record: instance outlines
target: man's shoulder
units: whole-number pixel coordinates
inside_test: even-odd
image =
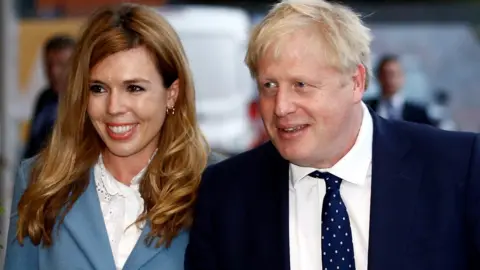
[[[38,93],[37,98],[37,102],[42,103],[40,102],[44,102],[48,100],[53,99],[57,97],[56,93],[50,88],[44,88]]]
[[[242,153],[224,159],[216,163],[209,166],[207,170],[222,172],[227,172],[230,174],[236,172],[243,173],[241,174],[247,173],[265,165],[269,163],[270,159],[280,154],[278,154],[270,141],[264,144],[252,149]]]
[[[221,186],[225,189],[242,189],[263,180],[271,171],[276,169],[281,162],[284,161],[271,142],[267,142],[267,143],[247,151],[228,158],[215,164],[208,166],[203,174],[202,181],[206,186]]]
[[[431,153],[447,152],[469,150],[473,147],[475,140],[479,139],[479,134],[471,132],[459,131],[449,131],[436,128],[429,125],[413,123],[404,121],[398,121],[393,124],[397,130],[397,134],[400,136],[407,136],[413,144],[414,148],[427,150]]]
[[[372,107],[373,106],[377,105],[379,101],[379,99],[375,97],[376,98],[369,98],[364,100],[364,103],[367,105]]]
[[[36,98],[35,105],[35,112],[38,113],[38,112],[44,105],[52,100],[58,99],[57,98],[57,96],[55,92],[50,88],[45,88],[40,91]]]
[[[208,156],[207,166],[209,166],[220,162],[228,158],[229,157],[221,153],[214,151],[212,151]]]
[[[257,184],[265,179],[264,175],[271,170],[275,153],[279,156],[276,158],[281,158],[271,142],[266,144],[242,153],[236,155],[211,165],[206,168],[203,174],[200,187],[200,193],[206,200],[213,200],[228,201],[235,197],[247,198]]]

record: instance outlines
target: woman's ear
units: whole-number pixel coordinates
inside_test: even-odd
[[[174,81],[167,90],[167,106],[168,108],[172,108],[174,107],[178,96],[179,90],[179,83],[178,79]]]

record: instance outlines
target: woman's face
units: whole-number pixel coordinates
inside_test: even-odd
[[[174,106],[178,93],[178,81],[174,82],[168,89],[163,86],[163,80],[156,67],[151,53],[144,47],[138,47],[132,49],[116,53],[104,59],[94,66],[91,71],[89,88],[90,92],[87,112],[93,125],[105,144],[108,152],[119,157],[129,157],[135,155],[151,155],[157,146],[160,132],[166,116],[166,109]]]

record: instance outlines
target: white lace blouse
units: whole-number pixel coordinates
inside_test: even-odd
[[[109,239],[117,270],[122,268],[137,242],[142,232],[143,224],[139,227],[134,224],[139,215],[141,214],[144,208],[144,201],[139,192],[139,183],[142,177],[145,172],[146,168],[141,171],[133,178],[130,186],[125,185],[116,179],[105,169],[101,154],[94,168],[94,173],[96,188],[100,201],[101,207]]]

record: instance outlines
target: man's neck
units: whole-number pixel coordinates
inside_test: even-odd
[[[342,159],[352,148],[355,144],[362,124],[364,111],[361,102],[355,109],[355,115],[347,126],[350,128],[346,134],[349,134],[349,136],[341,139],[347,143],[343,143],[343,147],[336,149],[342,149],[335,153],[329,158],[322,161],[314,166],[316,168],[324,169],[333,167],[336,163]]]

